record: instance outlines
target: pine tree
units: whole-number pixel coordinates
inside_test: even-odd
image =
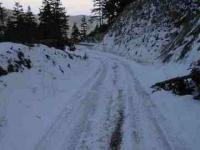
[[[15,40],[16,38],[15,39],[16,30],[16,26],[13,20],[11,19],[13,18],[8,18],[7,23],[6,29],[5,32],[5,40],[10,41],[17,41]]]
[[[68,21],[68,17],[66,14],[65,9],[62,5],[60,0],[43,0],[43,5],[41,9],[40,10],[39,17],[40,21],[39,30],[39,36],[38,36],[40,40],[47,40],[54,41],[53,44],[54,42],[53,46],[59,48],[64,48],[65,43],[68,38],[67,36],[67,32],[69,28]]]
[[[24,30],[25,26],[25,18],[22,5],[19,4],[21,3],[16,2],[14,8],[13,12],[13,16],[12,17],[8,19],[7,23],[7,27],[5,32],[6,38],[7,40],[19,42],[25,42],[26,39]]]
[[[86,16],[83,16],[81,20],[81,39],[84,40],[86,39],[87,33],[87,25]]]
[[[4,8],[2,7],[2,3],[0,3],[0,41],[3,41],[4,37],[5,25],[5,17]]]
[[[25,14],[22,7],[23,6],[19,4],[21,3],[16,2],[14,8],[13,12],[13,16],[9,18],[8,17],[7,26],[5,32],[5,36],[6,40],[10,41],[28,43],[32,43],[35,39],[37,27],[37,24],[34,16],[32,12],[30,7],[28,7],[28,9],[26,13]]]
[[[24,14],[22,5],[18,2],[15,3],[14,11],[14,15],[16,30],[15,34],[16,32],[16,41],[20,42],[24,42],[25,40],[26,39],[24,30],[25,26],[25,16]]]
[[[100,27],[103,23],[104,17],[103,19],[103,14],[104,6],[106,2],[106,0],[93,0],[94,6],[93,4],[94,8],[92,11],[93,15],[94,13],[93,19],[94,19],[98,20],[99,24]]]
[[[54,35],[55,33],[54,37],[58,39],[68,38],[67,37],[67,31],[69,30],[68,19],[68,15],[67,17],[65,9],[66,8],[62,7],[61,1],[59,0],[51,0],[52,10],[53,18],[54,20],[52,26],[54,26]]]
[[[118,7],[119,0],[108,0],[108,2],[107,0],[103,9],[103,16],[107,19],[109,24],[113,22],[117,15]]]
[[[31,10],[31,8],[29,5],[26,13],[25,16],[25,27],[24,29],[26,41],[31,42],[33,42],[36,38],[37,25],[36,20]]]
[[[2,6],[2,3],[0,3],[0,23],[2,24],[4,21],[4,10]]]
[[[75,22],[72,28],[71,39],[73,43],[78,43],[80,40],[81,34],[78,28],[76,23]]]
[[[52,37],[51,33],[52,33],[54,29],[53,29],[52,25],[53,21],[53,16],[51,6],[49,0],[43,0],[42,4],[43,4],[42,8],[40,9],[39,18],[40,22],[39,26],[39,30],[38,34],[39,33],[38,37],[40,40],[47,39],[51,39]]]
[[[93,12],[99,15],[96,16],[101,16],[102,19],[100,20],[107,20],[109,24],[113,22],[117,17],[124,9],[127,5],[134,1],[135,0],[94,0],[94,7]],[[103,21],[102,22],[103,24]]]

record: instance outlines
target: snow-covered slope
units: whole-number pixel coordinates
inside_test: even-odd
[[[60,50],[40,45],[36,45],[33,47],[28,47],[20,44],[6,43],[0,43],[0,67],[7,71],[8,66],[13,65],[15,69],[5,74],[0,76],[0,150],[25,150],[32,149],[35,143],[45,131],[45,130],[51,123],[67,103],[69,99],[77,89],[89,76],[88,68],[91,72],[95,72],[96,68],[95,64],[87,61],[82,57],[86,54],[80,52],[74,56],[74,54],[69,54]],[[31,67],[25,67],[26,63],[22,62],[29,59]]]
[[[195,15],[194,11],[197,6],[190,0],[171,0],[167,1],[163,0],[158,1],[156,0],[137,0],[126,8],[124,12],[121,14],[113,25],[109,33],[105,37],[101,45],[101,49],[110,52],[118,54],[136,60],[144,62],[167,61],[176,61],[185,58],[190,55],[189,59],[197,60],[199,56],[198,48],[199,28],[199,19],[198,15]],[[196,56],[195,59],[193,58],[194,52]]]
[[[184,63],[188,63],[190,64],[196,62],[200,60],[200,20],[199,16],[195,16],[194,18],[190,20],[190,22],[185,23],[180,32],[176,37],[176,38],[169,43],[165,49],[164,48],[161,54],[161,58],[163,61],[164,62],[171,62],[169,61]]]

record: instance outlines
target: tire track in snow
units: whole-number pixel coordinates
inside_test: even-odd
[[[149,95],[144,91],[139,82],[134,76],[134,74],[130,67],[124,62],[117,59],[107,58],[105,59],[101,58],[97,58],[102,64],[102,68],[98,69],[95,75],[88,79],[87,83],[83,85],[75,97],[71,99],[71,108],[67,106],[63,112],[60,115],[52,126],[40,141],[35,150],[105,150],[121,150],[142,150],[146,149],[151,150],[169,150],[176,149],[169,139],[164,129],[159,123],[153,110],[156,106],[153,103]],[[84,88],[88,86],[91,88]]]
[[[127,92],[128,90],[128,92],[125,104],[125,110],[124,121],[123,132],[124,130],[123,140],[122,149],[127,150],[125,149],[143,150],[142,143],[141,144],[142,138],[140,126],[139,110],[137,107],[139,106],[138,101],[135,100],[135,96],[132,93],[132,88],[130,85],[130,83],[126,83],[128,84]],[[129,79],[128,77],[127,80]],[[131,82],[130,80],[129,82]]]
[[[126,73],[128,82],[123,83],[128,85],[128,92],[127,96],[125,113],[124,117],[126,118],[124,122],[124,129],[123,142],[122,149],[127,150],[137,149],[141,150],[145,149],[160,150],[183,150],[187,149],[187,147],[182,140],[175,136],[171,136],[168,132],[170,132],[170,124],[167,123],[167,127],[160,124],[160,121],[165,122],[165,119],[152,100],[150,96],[142,87],[139,82],[136,78],[133,71],[130,67],[125,61],[118,58],[112,58],[111,56],[110,60],[119,62],[123,67]],[[150,146],[155,145],[152,147]]]
[[[114,67],[113,68],[114,72],[113,70],[115,76],[119,76],[121,77],[113,81],[114,86],[117,86],[118,94],[117,100],[119,101],[119,108],[117,114],[118,112],[118,116],[115,123],[115,127],[112,133],[112,135],[110,141],[110,145],[109,149],[112,150],[120,150],[121,148],[122,141],[123,137],[123,131],[124,121],[125,105],[127,92],[126,89],[127,86],[126,81],[127,81],[125,72],[123,66],[118,61],[114,60],[115,64],[116,63]]]
[[[78,113],[79,109],[83,109],[84,105],[81,103],[88,103],[86,102],[88,98],[92,99],[93,95],[91,91],[98,87],[96,86],[102,83],[99,83],[102,81],[106,74],[105,65],[103,62],[101,68],[99,68],[91,78],[89,78],[79,91],[75,95],[71,100],[72,104],[71,103],[72,108],[68,107],[68,103],[65,109],[59,114],[55,121],[52,125],[47,131],[46,133],[39,142],[36,146],[34,150],[48,150],[53,149],[51,150],[61,149],[60,146],[64,143],[63,139],[70,135],[71,130],[70,129],[70,125],[72,129],[72,123]],[[79,117],[80,121],[84,122],[87,121],[87,118],[81,117]],[[82,124],[81,122],[75,127],[79,126],[81,129]],[[76,133],[72,133],[70,138],[74,138],[72,134]],[[89,112],[87,112],[85,116],[86,117]],[[86,87],[90,87],[89,89]],[[92,83],[90,82],[93,81]]]
[[[124,137],[127,141],[126,136],[131,136],[134,140],[133,144],[127,143],[123,142],[125,144],[123,149],[129,148],[141,150],[143,149],[156,150],[170,150],[174,149],[171,143],[166,135],[164,131],[156,119],[155,115],[154,114],[151,109],[151,108],[156,107],[151,103],[151,99],[150,97],[142,88],[139,82],[135,79],[134,74],[128,65],[124,64],[125,69],[126,67],[128,78],[131,82],[129,82],[129,96],[130,94],[129,102],[127,106],[127,111],[131,117],[129,119],[127,116],[127,123],[131,124],[130,125],[129,127],[133,127],[132,135],[128,134],[128,130],[126,135],[124,135]],[[133,121],[130,120],[132,117]],[[130,141],[131,137],[129,137]]]
[[[184,150],[188,149],[184,141],[177,137],[176,138],[169,136],[171,135],[167,132],[170,132],[170,124],[167,124],[167,128],[165,125],[164,127],[165,120],[164,116],[162,114],[158,109],[156,105],[151,98],[151,97],[142,87],[139,81],[135,78],[134,74],[130,68],[129,69],[130,73],[135,83],[134,86],[135,91],[138,95],[141,102],[141,107],[142,105],[144,109],[147,115],[146,115],[148,118],[147,122],[152,125],[158,135],[158,142],[163,143],[161,144],[165,147],[159,147],[156,149],[161,150],[159,149],[173,150]]]
[[[117,122],[116,127],[112,135],[110,143],[110,149],[113,150],[119,150],[121,149],[122,137],[122,128],[124,121],[124,116],[123,111],[120,111],[119,114],[119,118]]]
[[[70,117],[69,119],[71,122],[69,128],[66,130],[69,130],[68,134],[65,137],[64,142],[61,147],[60,149],[63,150],[74,150],[76,147],[81,137],[82,133],[88,130],[88,126],[90,123],[90,119],[92,115],[93,115],[95,111],[99,100],[99,95],[102,93],[99,93],[99,89],[101,89],[102,85],[103,82],[106,77],[107,73],[108,70],[106,68],[104,63],[103,66],[103,70],[98,78],[92,87],[90,91],[88,91],[84,97],[80,102],[73,113]]]
[[[124,90],[120,90],[118,86],[118,82],[122,77],[118,75],[116,71],[119,67],[115,62],[107,62],[106,67],[107,65],[108,73],[102,85],[102,89],[100,91],[101,95],[98,102],[97,107],[94,113],[95,114],[91,116],[91,121],[89,125],[88,130],[87,132],[83,133],[78,145],[76,146],[76,150],[94,150],[92,149],[99,150],[110,149],[110,142],[109,142],[117,124],[120,117],[119,113],[122,109],[122,100],[121,98]]]

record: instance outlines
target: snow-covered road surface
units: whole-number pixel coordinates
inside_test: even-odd
[[[187,150],[198,150],[198,135],[193,135],[194,132],[199,133],[198,129],[200,122],[196,121],[191,125],[187,124],[188,120],[184,120],[187,116],[181,115],[190,111],[185,107],[190,106],[196,110],[190,113],[191,121],[198,120],[198,115],[195,115],[200,106],[198,103],[178,100],[174,100],[174,96],[167,94],[165,98],[160,95],[153,95],[146,89],[150,86],[144,86],[147,80],[153,80],[152,73],[147,74],[148,69],[152,71],[152,67],[143,67],[127,60],[108,54],[84,49],[89,56],[89,60],[86,65],[87,67],[83,68],[77,72],[76,76],[72,74],[69,78],[62,79],[62,83],[55,87],[59,87],[62,92],[57,91],[57,100],[50,103],[40,101],[35,103],[37,107],[41,105],[40,102],[45,106],[43,107],[35,108],[33,112],[38,113],[35,118],[35,114],[29,114],[36,119],[28,121],[25,116],[9,124],[2,138],[0,148],[2,150]],[[54,99],[53,94],[47,93],[44,99]],[[186,123],[184,126],[185,132],[181,128],[182,123]],[[171,98],[175,105],[171,102],[166,98]],[[176,111],[180,113],[178,114],[172,114]],[[173,109],[169,110],[168,104]],[[25,105],[28,109],[32,107]],[[145,74],[138,74],[145,71]],[[49,88],[56,83],[52,83]],[[9,115],[13,115],[11,110]],[[12,124],[16,122],[16,127]],[[154,68],[155,74],[157,69]],[[53,79],[45,81],[48,82]],[[22,100],[20,103],[24,103]],[[143,79],[144,83],[141,82]]]
[[[136,78],[132,69],[123,61],[103,55],[97,56],[89,55],[101,64],[94,75],[80,87],[75,95],[61,112],[51,126],[41,138],[33,150],[104,150],[108,149],[115,150],[148,150],[166,150],[179,149],[183,150],[185,146],[175,141],[171,141],[168,137],[166,130],[161,126],[156,117],[163,117],[155,115],[158,111],[153,103],[151,98],[148,94],[142,87]]]

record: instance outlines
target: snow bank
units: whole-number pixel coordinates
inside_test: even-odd
[[[0,150],[23,150],[32,149],[34,146],[49,127],[63,108],[67,106],[69,100],[80,86],[89,78],[91,73],[96,71],[98,64],[90,62],[90,60],[84,60],[79,57],[79,54],[71,56],[67,53],[63,51],[41,45],[36,45],[33,47],[28,47],[20,44],[6,43],[0,43],[0,61],[2,66],[6,68],[9,60],[13,62],[18,59],[17,52],[23,52],[25,58],[29,58],[32,66],[31,69],[24,68],[18,72],[11,73],[0,77]],[[88,70],[92,71],[89,74]]]

